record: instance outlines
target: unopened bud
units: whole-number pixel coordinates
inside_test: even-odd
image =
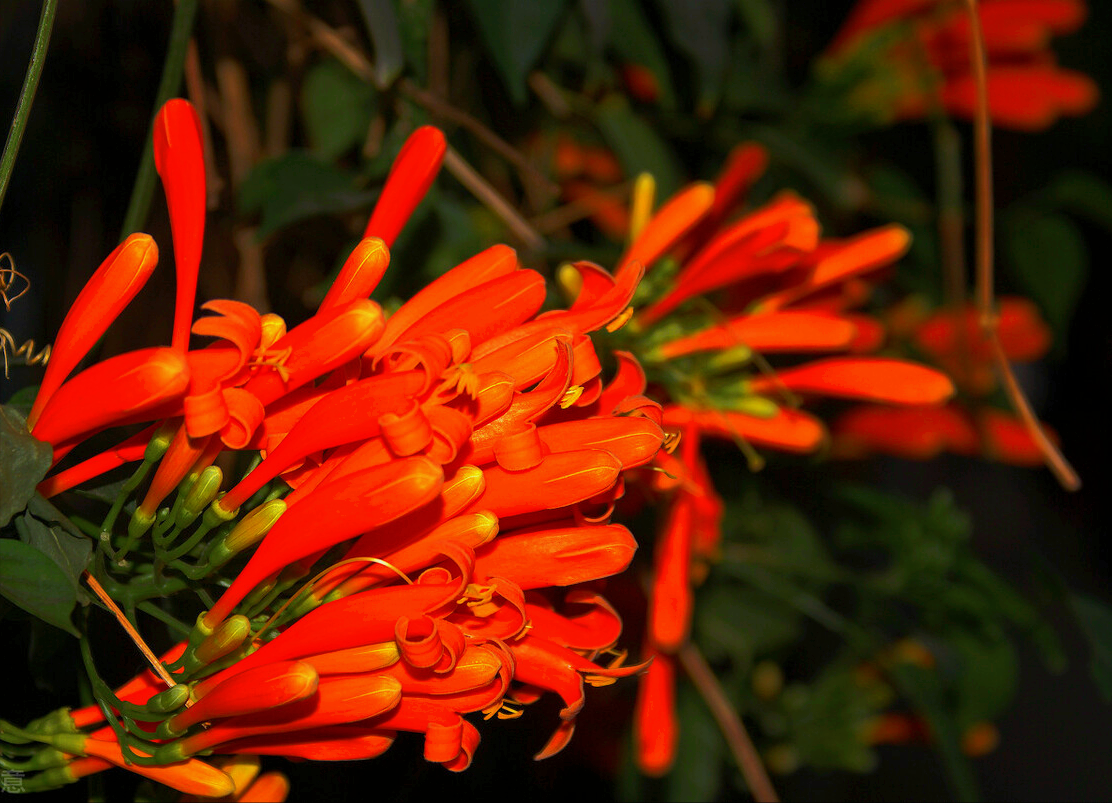
[[[215,544],[208,558],[209,566],[221,567],[237,554],[258,544],[274,525],[288,507],[283,499],[273,499],[257,507],[245,516],[223,539]],[[216,504],[210,510],[217,509]]]
[[[195,649],[195,657],[200,663],[208,664],[230,653],[240,646],[246,638],[250,635],[251,627],[250,621],[244,615],[233,615],[223,622]]]
[[[177,684],[151,697],[146,704],[146,708],[153,713],[171,713],[182,707],[189,698],[189,686],[185,684]]]
[[[216,466],[207,466],[193,484],[177,512],[175,523],[178,528],[185,528],[192,524],[201,513],[207,509],[219,492],[223,477],[222,470]]]

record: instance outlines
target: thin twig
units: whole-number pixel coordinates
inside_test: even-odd
[[[44,65],[55,16],[58,0],[44,0],[32,53],[13,119],[0,162],[0,205],[3,202],[14,167],[16,158],[30,114],[31,108]]]
[[[759,803],[777,803],[779,799],[757,751],[746,730],[743,723],[724,693],[713,672],[696,646],[688,642],[676,653],[679,661],[703,698],[719,726],[755,800]]]
[[[1061,452],[1047,436],[1015,378],[997,332],[998,320],[995,309],[993,264],[994,260],[993,240],[994,236],[991,136],[991,122],[989,114],[986,57],[983,33],[976,0],[965,0],[971,28],[970,51],[974,81],[977,89],[977,104],[974,125],[976,165],[977,283],[976,297],[981,327],[990,343],[996,367],[1010,402],[1039,448],[1047,465],[1065,489],[1074,491],[1080,488],[1080,478]]]
[[[503,221],[510,230],[530,249],[536,251],[543,249],[545,242],[544,238],[530,226],[528,222],[476,171],[449,145],[445,155],[444,164],[447,170],[481,202]]]
[[[176,682],[132,625],[124,614],[91,573],[84,571],[82,577],[90,588],[113,614],[125,632],[142,653],[160,679],[170,687],[177,686]]]

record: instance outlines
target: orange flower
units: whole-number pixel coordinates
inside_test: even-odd
[[[970,24],[964,6],[944,0],[860,0],[827,51],[823,70],[835,70],[837,61],[878,58],[869,53],[872,41],[884,44],[875,67],[878,76],[869,84],[860,86],[850,101],[898,119],[922,118],[937,106],[955,115],[972,120],[978,103],[969,58]],[[1048,43],[1053,36],[1071,33],[1085,21],[1085,0],[982,0],[978,6],[988,62],[989,110],[995,125],[1033,132],[1047,128],[1061,116],[1087,114],[1097,102],[1098,89],[1087,75],[1058,67]]]

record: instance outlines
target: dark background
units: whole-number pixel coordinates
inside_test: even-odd
[[[32,290],[0,322],[19,337],[48,341],[85,279],[116,243],[147,130],[167,34],[170,4],[131,0],[62,0],[45,70],[13,180],[0,214],[0,245],[32,281]],[[1048,473],[949,458],[921,465],[888,460],[876,466],[874,479],[924,499],[936,485],[947,484],[974,518],[978,553],[1022,589],[1034,591],[1029,571],[1033,554],[1060,573],[1072,587],[1110,604],[1109,513],[1106,465],[1110,445],[1107,378],[1112,368],[1112,338],[1109,327],[1109,235],[1091,226],[1085,229],[1092,255],[1091,276],[1061,357],[1023,375],[1042,416],[1060,433],[1063,449],[1084,479],[1080,493],[1063,493]],[[292,766],[296,799],[406,800],[441,795],[606,799],[611,791],[596,769],[624,747],[589,738],[590,732],[617,732],[615,717],[627,717],[628,694],[615,687],[592,691],[572,750],[535,766],[528,758],[546,738],[544,723],[555,724],[556,706],[533,711],[523,721],[488,723],[474,768],[459,778],[420,760],[420,739],[404,739],[383,758],[357,767]],[[1064,608],[1048,611],[1072,657],[1067,673],[1052,676],[1026,648],[1017,702],[1000,723],[1000,749],[975,764],[987,800],[1112,799],[1112,775],[1108,768],[1112,722],[1088,675],[1089,650]],[[1111,181],[1112,104],[1112,2],[1093,0],[1086,28],[1056,44],[1062,63],[1093,75],[1109,98],[1086,118],[1065,120],[1043,135],[996,132],[996,183],[1001,205],[1046,181],[1054,170],[1079,167]],[[883,749],[880,770],[868,776],[802,774],[776,781],[785,799],[946,799],[947,791],[936,762],[924,747]],[[7,121],[22,82],[39,12],[38,2],[10,0],[0,4],[0,117]],[[168,341],[173,272],[162,269],[103,344],[107,353]],[[809,58],[821,49],[851,4],[826,0],[790,0],[782,5],[792,33],[786,57],[792,77],[802,80]],[[14,701],[32,681],[26,674],[6,691],[3,716],[20,722],[70,700],[43,690]],[[907,126],[875,138],[876,148],[906,150],[908,164],[930,165],[929,142],[923,132]],[[232,280],[208,254],[200,296],[220,295]],[[165,249],[170,243],[160,194],[148,228]],[[0,383],[0,399],[31,380],[32,374],[16,368],[9,383]],[[7,638],[11,666],[20,664],[23,644]]]

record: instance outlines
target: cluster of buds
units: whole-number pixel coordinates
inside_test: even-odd
[[[439,130],[418,128],[400,152],[364,235],[312,317],[287,331],[283,320],[230,300],[205,304],[215,315],[191,323],[204,226],[204,174],[198,118],[186,101],[167,103],[156,119],[155,160],[168,197],[179,284],[172,345],[115,356],[69,376],[156,265],[158,249],[147,235],[132,235],[103,263],[68,314],[27,424],[33,435],[53,447],[55,470],[39,487],[52,497],[129,463],[140,463],[99,527],[92,573],[126,609],[183,589],[213,595],[187,638],[169,650],[157,665],[114,691],[99,679],[87,638],[81,642],[98,704],[3,731],[4,740],[45,745],[24,788],[47,788],[116,764],[193,795],[216,797],[242,790],[208,754],[342,760],[378,756],[400,731],[424,733],[424,757],[455,771],[468,767],[480,736],[466,714],[512,717],[547,690],[563,699],[559,725],[537,759],[557,753],[571,737],[587,684],[604,685],[642,670],[616,649],[622,622],[593,582],[625,569],[637,546],[628,529],[609,520],[627,471],[652,463],[665,439],[662,410],[625,371],[606,383],[590,333],[624,317],[643,272],[631,262],[612,275],[587,262],[576,265],[583,287],[569,310],[540,313],[547,293],[542,275],[520,266],[512,249],[496,245],[443,274],[388,317],[368,298],[388,266],[390,246],[438,172],[447,145]],[[97,432],[146,421],[148,428],[107,450],[66,466],[56,465]],[[237,452],[257,456],[236,483],[224,482]],[[215,338],[206,348],[189,349],[189,332]],[[130,500],[136,504],[125,527],[120,517]]]

